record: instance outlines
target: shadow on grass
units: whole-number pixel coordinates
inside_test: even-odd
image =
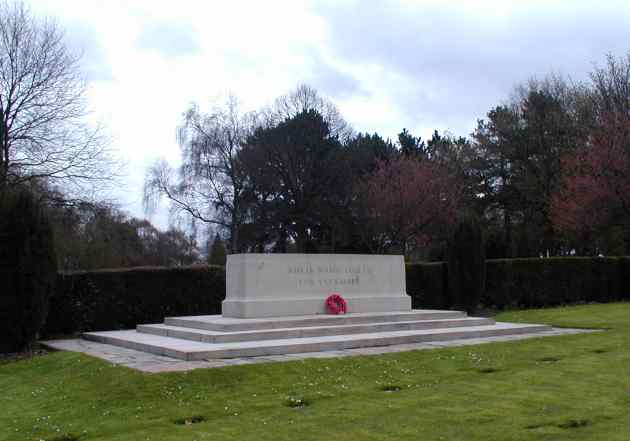
[[[388,384],[380,387],[380,390],[386,392],[397,392],[401,390],[402,389],[401,386],[393,384]]]
[[[567,429],[572,429],[584,427],[591,425],[592,423],[590,420],[586,419],[571,419],[557,425],[558,428]]]
[[[534,424],[526,426],[526,429],[533,430],[542,428],[547,427],[555,427],[566,430],[570,429],[574,429],[581,428],[592,425],[594,423],[588,419],[569,419],[560,423]]]
[[[561,359],[556,357],[550,356],[546,356],[548,357],[543,357],[536,359],[536,361],[549,363],[552,362],[556,362],[560,360]]]
[[[50,439],[50,441],[79,441],[80,437],[72,434],[63,434],[65,435],[58,436]]]
[[[289,396],[285,399],[284,404],[286,407],[295,408],[302,408],[310,405],[311,404],[310,400],[309,400],[303,396],[291,395],[293,396]]]
[[[201,415],[197,415],[189,417],[181,418],[180,418],[173,421],[175,425],[190,425],[199,423],[203,422],[207,420],[207,418]]]

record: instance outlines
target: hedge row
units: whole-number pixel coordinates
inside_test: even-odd
[[[622,300],[630,300],[630,257],[558,257],[552,258],[495,259],[486,261],[486,289],[481,301],[483,306],[490,308],[532,308],[556,306],[566,304],[588,302],[606,302]],[[407,264],[407,291],[412,297],[414,307],[425,307],[448,308],[451,304],[448,293],[448,271],[446,263],[425,263]]]
[[[51,301],[49,317],[43,333],[47,336],[77,332],[132,328],[139,323],[161,322],[165,316],[201,314],[219,314],[225,291],[225,275],[223,266],[194,266],[181,268],[140,268],[59,274],[57,284],[57,290]],[[630,257],[597,258],[500,259],[487,261],[486,291],[481,301],[486,308],[510,308],[541,307],[583,302],[603,302],[630,299]],[[452,303],[448,295],[448,270],[445,262],[407,264],[407,292],[412,297],[413,308],[450,308]]]
[[[434,263],[411,263],[406,265],[406,286],[407,292],[412,298],[412,308],[426,308],[445,309],[449,308],[451,301],[447,287],[448,279],[447,262],[436,262]]]
[[[222,300],[225,294],[225,272],[223,266],[189,266],[191,267],[171,268],[141,267],[137,268],[66,273],[58,275],[56,292],[51,299],[48,319],[42,333],[48,336],[86,331],[96,331],[133,328],[136,324],[162,322],[165,316],[219,314]]]
[[[630,257],[603,257],[587,258],[573,257],[571,258],[522,259],[506,259],[488,260],[487,265],[486,293],[481,302],[485,305],[501,309],[506,308],[533,308],[585,302],[606,302],[630,299]]]

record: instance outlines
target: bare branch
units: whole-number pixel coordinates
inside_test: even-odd
[[[245,177],[240,165],[239,154],[241,148],[254,126],[255,116],[250,114],[241,115],[237,98],[230,97],[222,107],[216,107],[208,114],[202,113],[194,103],[183,115],[183,122],[176,133],[182,155],[182,164],[176,172],[164,161],[158,161],[149,171],[145,180],[144,197],[145,210],[152,211],[161,198],[165,197],[170,203],[171,213],[174,217],[184,212],[191,220],[215,225],[230,230],[232,251],[238,249],[238,232],[243,216],[243,197]]]
[[[54,20],[47,18],[38,18],[21,2],[9,3],[5,1],[0,3],[0,190],[26,182],[44,179],[63,189],[71,197],[89,192],[115,176],[114,165],[102,127],[91,127],[86,123],[87,109],[85,97],[86,84],[80,71],[79,57],[68,50],[63,32]]]

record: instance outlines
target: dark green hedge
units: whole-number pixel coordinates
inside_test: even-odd
[[[630,257],[557,257],[553,258],[491,259],[486,261],[486,287],[481,302],[484,307],[501,309],[508,308],[528,308],[545,307],[584,302],[606,302],[622,300],[630,300]],[[412,297],[414,307],[449,308],[453,305],[448,296],[448,270],[445,264],[441,263],[416,263],[407,265],[407,291]]]
[[[554,306],[573,303],[592,302],[606,302],[630,299],[630,257],[561,257],[559,258],[498,259],[487,261],[487,275],[486,290],[482,302],[485,306],[497,308],[532,308]]]
[[[49,316],[44,329],[44,334],[48,336],[86,331],[112,330],[134,328],[136,324],[162,322],[165,316],[215,314],[219,314],[221,303],[225,294],[225,274],[223,266],[193,266],[177,268],[163,268],[145,267],[59,274],[56,291],[50,302]]]
[[[450,307],[450,301],[447,288],[447,264],[444,262],[437,262],[433,263],[410,263],[406,265],[406,284],[407,292],[412,298],[412,306],[415,308],[446,308]]]
[[[179,268],[139,268],[70,273],[58,275],[56,292],[51,301],[48,320],[44,332],[47,336],[93,330],[107,330],[131,328],[140,323],[161,322],[165,316],[205,314],[219,314],[225,291],[225,275],[223,266],[195,266]],[[585,302],[604,302],[630,299],[630,257],[608,257],[600,258],[499,259],[487,261],[486,289],[482,301],[483,306],[490,308],[531,308]],[[406,285],[414,308],[452,308],[448,293],[448,271],[445,262],[432,263],[414,263],[406,265]]]

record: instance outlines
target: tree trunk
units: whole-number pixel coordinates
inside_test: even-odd
[[[239,226],[238,222],[234,222],[234,216],[230,225],[230,247],[229,254],[235,254],[240,252],[239,245],[240,247],[239,240]]]
[[[511,220],[511,216],[508,210],[504,210],[504,223],[505,245],[505,258],[509,258],[513,257],[512,231]]]
[[[0,154],[0,193],[3,193],[8,183],[8,168],[9,164],[8,151],[8,147],[7,130],[5,126],[4,109],[0,106],[0,145],[1,149]]]

